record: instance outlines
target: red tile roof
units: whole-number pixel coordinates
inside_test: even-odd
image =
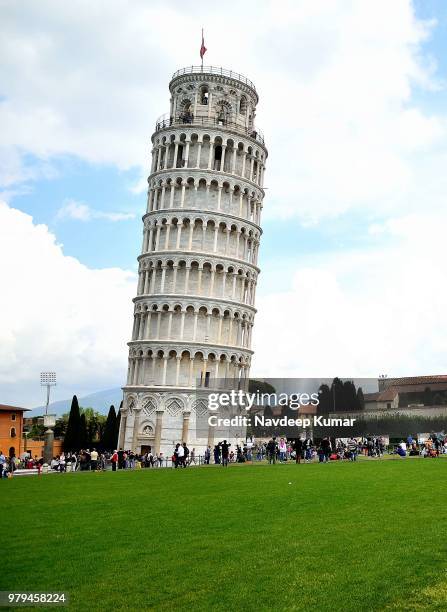
[[[381,379],[386,387],[398,385],[423,385],[440,384],[442,383],[447,385],[447,375],[430,375],[426,376],[405,377],[395,378],[385,378]]]
[[[447,375],[442,375],[438,376],[403,377],[401,378],[386,379],[386,385],[383,391],[364,394],[365,402],[374,402],[393,401],[398,394],[409,393],[423,393],[428,386],[431,391],[447,391]]]
[[[7,405],[0,404],[0,411],[13,411],[20,412],[28,411],[31,409],[28,409],[20,407],[15,406]]]

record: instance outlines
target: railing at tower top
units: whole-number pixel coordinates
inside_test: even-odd
[[[177,70],[173,75],[171,80],[183,75],[190,74],[210,74],[224,76],[237,80],[245,84],[251,88],[256,92],[255,86],[253,82],[244,76],[240,74],[230,70],[219,67],[209,66],[189,66],[184,68]]]
[[[264,137],[261,131],[256,126],[248,127],[239,124],[227,118],[211,117],[198,117],[188,112],[184,112],[174,117],[169,115],[169,113],[163,115],[158,118],[155,125],[155,131],[157,132],[168,127],[179,125],[185,125],[211,127],[225,127],[236,131],[246,135],[264,145]]]

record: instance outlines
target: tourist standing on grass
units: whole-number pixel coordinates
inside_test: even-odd
[[[6,458],[2,451],[0,451],[0,479],[1,479],[3,475],[3,471],[5,470],[6,464]]]
[[[96,471],[97,470],[98,460],[98,453],[94,447],[90,455],[91,461],[91,469],[92,471]]]
[[[183,443],[184,454],[183,461],[183,467],[186,468],[189,463],[189,457],[190,453],[189,449],[186,444],[187,443]]]
[[[285,438],[280,438],[279,447],[279,459],[280,463],[282,463],[286,462],[287,452],[287,445],[284,439]]]
[[[301,460],[303,445],[301,438],[297,438],[294,445],[295,455],[295,460],[297,464],[300,464]]]
[[[112,467],[112,471],[116,471],[117,470],[118,458],[118,454],[117,450],[115,450],[112,455],[111,460]]]
[[[216,464],[220,464],[220,447],[219,445],[215,445],[214,450],[214,463]]]
[[[184,462],[185,452],[184,448],[182,444],[179,444],[177,450],[177,460],[176,467],[184,467]]]
[[[328,462],[331,451],[331,445],[330,440],[326,437],[322,439],[321,447],[324,458],[324,462]]]
[[[205,451],[204,460],[205,460],[205,464],[208,465],[210,464],[211,452],[211,447],[209,446],[208,445]]]
[[[59,464],[60,472],[65,472],[66,470],[66,461],[65,454],[62,452],[59,459]]]
[[[306,446],[305,451],[305,459],[306,463],[308,463],[312,460],[313,454],[313,447],[311,446]]]
[[[222,464],[223,467],[228,467],[229,451],[229,446],[230,446],[225,439],[221,444]]]
[[[349,460],[352,461],[356,461],[357,459],[358,446],[356,441],[355,439],[351,437],[348,441],[347,446],[349,454]]]
[[[267,445],[267,455],[269,464],[276,464],[276,460],[277,446],[276,437],[272,437],[274,438],[271,438]]]
[[[77,470],[79,466],[79,462],[78,457],[76,454],[77,453],[72,452],[71,455],[72,467],[73,471],[75,471]]]
[[[175,446],[173,454],[171,458],[171,460],[175,468],[178,468],[179,462],[178,450],[180,445],[178,442]]]

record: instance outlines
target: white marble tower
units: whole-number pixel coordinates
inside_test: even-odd
[[[170,112],[158,119],[152,139],[152,165],[148,183],[147,211],[143,218],[143,243],[139,263],[139,282],[134,304],[134,324],[129,349],[129,368],[125,388],[119,442],[119,447],[140,452],[149,446],[170,456],[174,443],[184,441],[199,454],[213,441],[212,427],[203,437],[198,437],[195,426],[197,418],[207,414],[206,394],[214,384],[214,379],[248,379],[252,353],[251,339],[255,310],[255,294],[258,272],[257,261],[261,233],[260,220],[264,194],[263,183],[267,151],[263,138],[254,123],[258,96],[254,84],[242,75],[217,67],[189,67],[175,72],[170,83]]]

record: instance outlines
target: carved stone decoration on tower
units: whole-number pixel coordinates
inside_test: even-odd
[[[267,152],[262,135],[254,124],[258,96],[254,84],[242,75],[221,68],[209,67],[190,67],[175,72],[169,85],[171,96],[169,113],[157,120],[152,140],[152,165],[148,183],[147,211],[143,218],[143,242],[140,256],[137,295],[134,299],[134,324],[129,349],[129,365],[124,394],[119,441],[120,448],[143,452],[150,446],[153,451],[170,457],[175,443],[184,441],[199,454],[213,441],[212,431],[200,439],[196,434],[196,419],[203,416],[207,409],[205,400],[200,398],[200,388],[205,394],[216,379],[240,381],[248,378],[252,354],[251,338],[255,312],[255,293],[258,274],[257,260],[261,233],[260,220],[264,194],[263,183]]]

